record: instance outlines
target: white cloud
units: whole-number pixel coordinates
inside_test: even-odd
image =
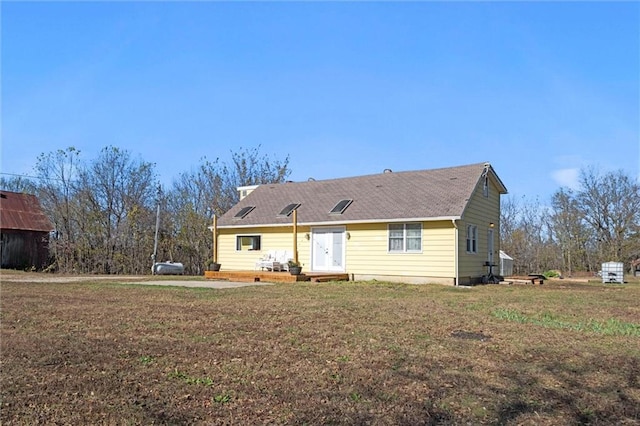
[[[558,184],[563,187],[567,187],[574,190],[579,188],[579,168],[567,168],[565,169],[561,169],[554,171],[551,175],[554,180]]]

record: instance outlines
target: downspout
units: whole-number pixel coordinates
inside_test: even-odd
[[[457,286],[459,285],[459,269],[458,265],[459,261],[459,231],[458,227],[456,223],[456,219],[452,219],[452,223],[454,227],[455,252],[454,257],[454,262],[455,274],[454,281],[455,279],[454,285]]]

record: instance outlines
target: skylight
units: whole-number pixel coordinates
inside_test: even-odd
[[[284,217],[289,216],[292,212],[294,210],[298,208],[301,204],[299,203],[292,203],[288,205],[283,209],[282,209],[278,215],[279,216]]]
[[[234,219],[241,219],[243,218],[255,208],[255,206],[249,206],[242,208],[234,217]]]
[[[330,212],[330,214],[334,215],[338,215],[343,213],[352,202],[353,200],[349,199],[345,199],[340,201],[333,207],[333,208]]]

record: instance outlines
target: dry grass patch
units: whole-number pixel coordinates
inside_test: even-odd
[[[640,337],[634,332],[640,325],[638,306],[640,287],[636,282],[622,286],[552,282],[543,286],[481,286],[467,289],[438,286],[417,286],[382,283],[355,283],[293,284],[220,290],[122,285],[88,280],[80,283],[2,283],[2,380],[0,420],[5,424],[66,423],[192,424],[197,423],[261,424],[586,424],[640,424]],[[602,332],[593,324],[609,324],[612,332]]]

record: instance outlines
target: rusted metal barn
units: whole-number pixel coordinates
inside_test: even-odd
[[[5,191],[0,191],[0,247],[1,267],[13,269],[29,269],[34,268],[40,270],[46,266],[49,258],[49,233],[54,229],[51,223],[44,213],[38,200],[35,195]]]

